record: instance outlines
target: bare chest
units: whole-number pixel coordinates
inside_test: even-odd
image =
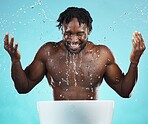
[[[51,80],[49,83],[53,86],[69,87],[74,86],[88,87],[92,87],[93,88],[98,86],[102,81],[103,76],[106,67],[104,63],[99,57],[90,55],[85,55],[83,56],[82,54],[76,55],[75,54],[71,55],[66,54],[65,56],[55,56],[48,59],[46,64],[47,72],[47,78],[51,78]]]

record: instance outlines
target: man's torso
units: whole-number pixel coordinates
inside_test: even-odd
[[[74,54],[70,53],[64,49],[62,42],[58,42],[60,43],[49,43],[45,44],[50,46],[48,47],[52,47],[52,48],[45,50],[48,51],[47,56],[45,62],[46,69],[47,71],[46,76],[50,85],[52,86],[55,100],[60,100],[67,99],[65,100],[84,99],[96,99],[96,90],[97,86],[101,84],[106,67],[107,60],[105,56],[103,56],[103,52],[101,50],[101,46],[96,46],[90,42],[88,42],[85,48],[78,54]]]

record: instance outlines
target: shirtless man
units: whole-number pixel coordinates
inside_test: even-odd
[[[135,32],[133,35],[132,44],[133,46],[130,58],[130,63],[129,67],[128,72],[124,75],[121,70],[115,62],[115,58],[109,48],[103,45],[96,45],[89,41],[88,40],[88,36],[91,32],[92,28],[92,19],[88,11],[82,8],[72,7],[68,7],[65,11],[61,13],[57,21],[60,23],[56,26],[62,30],[63,40],[56,42],[49,42],[43,45],[38,51],[32,63],[23,71],[20,60],[20,54],[18,50],[18,44],[14,44],[14,36],[10,40],[7,32],[4,39],[4,46],[5,50],[9,53],[12,63],[12,78],[14,82],[16,90],[20,93],[27,93],[39,83],[45,75],[47,77],[49,85],[51,86],[53,90],[54,100],[95,100],[97,95],[96,88],[101,85],[103,78],[105,79],[106,83],[122,97],[129,98],[137,80],[138,72],[138,64],[141,56],[145,49],[144,40],[139,32]]]

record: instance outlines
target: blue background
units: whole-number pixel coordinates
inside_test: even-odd
[[[122,70],[126,73],[128,69],[130,61],[129,60],[132,47],[131,39],[133,31],[140,31],[144,38],[147,46],[148,34],[148,0],[111,0],[113,1],[105,0],[74,0],[76,1],[68,0],[21,0],[1,0],[0,7],[0,124],[39,124],[39,120],[38,116],[36,103],[39,101],[53,100],[52,93],[52,89],[48,85],[47,80],[44,78],[41,83],[36,86],[30,93],[22,95],[18,94],[15,90],[10,71],[11,67],[11,63],[10,58],[6,51],[3,48],[3,39],[6,32],[9,32],[10,36],[15,36],[15,43],[18,42],[19,46],[19,50],[21,54],[21,60],[23,68],[24,68],[31,63],[39,47],[48,41],[59,41],[62,37],[61,32],[56,27],[57,24],[56,21],[60,13],[70,6],[77,6],[86,8],[90,12],[93,19],[93,29],[92,33],[89,37],[89,41],[90,40],[97,44],[103,44],[108,46],[114,54],[116,61]],[[129,99],[124,99],[119,96],[103,81],[103,83],[99,89],[98,94],[99,94],[98,99],[105,100],[115,100],[115,108],[114,113],[113,124],[148,124],[148,97],[147,93],[148,83],[148,65],[146,64],[148,59],[148,54],[147,49],[141,59],[139,65],[139,78],[137,83],[134,89],[132,97]]]

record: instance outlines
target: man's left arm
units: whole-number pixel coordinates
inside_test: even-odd
[[[130,62],[131,62],[127,73],[125,74],[127,75],[122,74],[122,72],[118,66],[114,61],[114,60],[107,66],[106,71],[104,77],[106,81],[109,85],[111,87],[121,96],[125,98],[131,97],[130,96],[130,95],[136,83],[138,76],[138,65],[140,58],[146,47],[145,46],[144,41],[141,34],[142,33],[136,32],[133,34],[132,43],[133,46],[130,58]]]

